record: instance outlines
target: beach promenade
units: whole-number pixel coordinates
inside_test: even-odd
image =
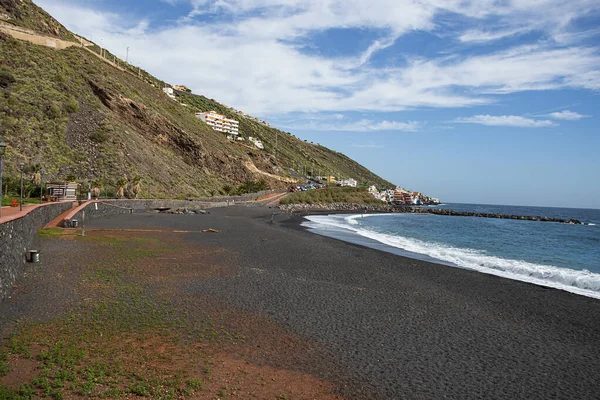
[[[18,319],[26,318],[47,323],[68,316],[78,307],[104,301],[106,285],[121,278],[109,269],[90,274],[110,252],[124,249],[138,249],[136,266],[122,271],[129,285],[137,282],[143,298],[164,303],[186,316],[180,327],[191,321],[205,321],[210,314],[212,324],[236,339],[203,341],[214,360],[240,360],[250,371],[262,371],[266,384],[256,385],[233,374],[228,385],[221,381],[222,374],[215,369],[211,378],[228,388],[227,397],[246,398],[252,392],[260,397],[260,390],[271,390],[261,398],[436,399],[597,399],[600,364],[600,301],[564,292],[492,276],[407,258],[318,236],[299,228],[300,218],[279,214],[271,218],[275,210],[261,207],[232,207],[212,210],[206,215],[128,214],[90,222],[84,240],[73,237],[39,238],[43,263],[28,273],[35,278],[20,282],[11,300],[0,303],[0,324],[5,342],[15,331]],[[189,398],[214,398],[220,388],[205,380],[205,390]],[[192,339],[182,349],[196,348]],[[92,279],[103,276],[102,285]],[[53,256],[66,253],[70,259]],[[232,384],[237,389],[235,397],[231,393]],[[111,270],[120,271],[115,261]]]

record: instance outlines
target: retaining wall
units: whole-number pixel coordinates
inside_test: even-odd
[[[86,204],[85,206],[78,208],[74,214],[67,216],[66,220],[78,220],[80,225],[83,218],[83,212],[85,212],[85,221],[103,218],[132,212],[131,208],[124,207],[98,201],[93,201]]]
[[[135,212],[151,211],[160,208],[186,208],[195,209],[206,208],[225,207],[233,204],[233,201],[225,202],[227,201],[217,201],[213,202],[197,200],[162,200],[158,199],[152,200],[136,200],[124,199],[122,200],[103,200],[103,202],[126,208],[132,209]]]
[[[10,292],[15,281],[21,274],[24,268],[26,261],[26,252],[31,249],[38,229],[40,229],[59,215],[72,207],[73,202],[67,202],[63,203],[52,203],[41,206],[34,209],[22,217],[0,224],[0,300],[6,298]]]
[[[238,196],[224,196],[204,198],[191,198],[190,200],[194,201],[203,202],[216,202],[235,201],[237,202],[252,201],[256,200],[266,195],[279,192],[275,190],[266,190],[259,192],[255,193],[251,193]]]

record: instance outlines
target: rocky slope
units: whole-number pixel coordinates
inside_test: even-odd
[[[75,180],[85,186],[100,186],[106,194],[114,194],[119,186],[151,188],[154,196],[180,197],[225,194],[244,182],[262,180],[272,187],[285,187],[296,179],[295,171],[301,167],[353,177],[361,182],[387,186],[392,185],[344,155],[317,145],[307,143],[293,136],[236,114],[217,102],[201,96],[178,94],[187,107],[168,98],[161,90],[164,83],[144,71],[132,73],[133,67],[117,60],[122,68],[117,69],[92,53],[97,48],[74,46],[60,51],[19,41],[5,34],[0,34],[0,137],[9,145],[4,162],[9,184],[18,175],[17,166],[22,161],[29,171],[41,171],[43,180]],[[78,40],[68,30],[29,0],[0,0],[0,20],[66,40]],[[264,151],[228,141],[224,135],[214,131],[195,117],[194,112],[214,110],[239,119],[243,136],[256,136],[263,140],[266,147]]]

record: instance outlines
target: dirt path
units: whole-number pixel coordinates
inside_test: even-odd
[[[45,35],[42,35],[32,30],[12,25],[4,22],[0,22],[0,32],[6,33],[14,38],[38,45],[49,47],[57,50],[61,50],[75,46],[81,47],[102,60],[106,63],[123,72],[126,72],[135,75],[129,71],[113,62],[103,57],[88,47],[94,46],[94,43],[88,41],[76,35],[75,36],[79,41],[79,43],[65,40]]]
[[[269,178],[288,183],[294,183],[299,182],[295,179],[281,176],[272,174],[259,170],[256,166],[252,161],[246,161],[245,163],[245,167],[251,172],[255,174],[257,174],[269,177]]]
[[[264,205],[267,207],[271,207],[279,205],[280,201],[289,195],[289,193],[285,192],[287,193],[282,193],[275,196],[269,198],[268,200]]]
[[[45,35],[42,35],[32,30],[12,25],[4,22],[0,22],[0,32],[3,32],[17,39],[29,42],[35,44],[53,48],[59,50],[65,49],[74,46],[81,46],[84,44],[65,40]]]

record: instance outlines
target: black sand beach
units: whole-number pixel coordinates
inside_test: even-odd
[[[89,229],[153,229],[187,231],[178,235],[196,249],[223,249],[205,261],[225,265],[222,273],[180,281],[181,307],[191,311],[204,307],[205,300],[224,308],[241,310],[273,322],[277,327],[302,339],[303,346],[282,340],[278,343],[280,357],[261,357],[259,352],[249,356],[253,361],[308,373],[333,384],[337,393],[352,399],[597,399],[600,391],[600,301],[565,292],[460,269],[407,258],[315,235],[299,228],[301,218],[278,214],[271,220],[273,209],[234,207],[210,210],[210,215],[133,214],[91,222]],[[18,302],[0,303],[1,323],[20,314]],[[247,340],[254,346],[262,346],[258,336]],[[218,233],[202,233],[207,228],[217,229]]]

